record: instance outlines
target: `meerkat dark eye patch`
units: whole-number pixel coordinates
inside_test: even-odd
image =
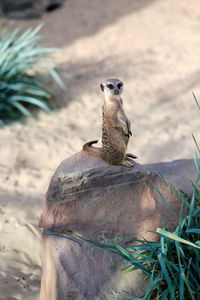
[[[119,89],[124,85],[122,83],[118,83],[117,86]]]
[[[107,88],[112,89],[110,90],[114,89],[114,85],[112,84],[107,84]]]

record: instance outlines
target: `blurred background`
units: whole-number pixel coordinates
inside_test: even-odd
[[[60,48],[60,51],[50,54],[56,64],[56,70],[66,87],[65,91],[53,80],[45,83],[53,92],[47,103],[51,109],[50,114],[38,109],[33,111],[37,119],[29,117],[23,120],[7,121],[2,122],[0,128],[0,226],[1,230],[0,241],[0,296],[0,300],[29,299],[39,299],[41,268],[41,233],[37,225],[44,202],[47,187],[55,169],[62,160],[81,150],[83,144],[90,140],[101,139],[101,108],[104,100],[98,84],[108,78],[120,78],[124,83],[123,99],[125,111],[132,124],[133,137],[130,142],[128,151],[138,156],[137,162],[141,164],[187,158],[191,158],[194,145],[192,132],[200,142],[200,116],[192,92],[200,99],[200,2],[196,0],[191,1],[135,0],[54,0],[36,1],[31,0],[9,1],[1,1],[0,28],[2,33],[6,27],[11,32],[19,26],[22,33],[29,28],[35,28],[40,24],[44,24],[38,34],[42,35],[41,43],[47,47]]]

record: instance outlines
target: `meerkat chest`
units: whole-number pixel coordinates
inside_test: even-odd
[[[104,105],[103,107],[103,111],[102,115],[103,117],[103,121],[106,125],[110,127],[115,126],[116,121],[118,117],[118,113],[121,108],[118,103],[112,103],[110,104]]]

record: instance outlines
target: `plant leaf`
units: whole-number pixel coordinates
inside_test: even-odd
[[[162,199],[166,205],[174,215],[178,218],[177,214],[176,214],[169,204],[163,196],[155,184],[153,184],[153,186],[156,190],[159,195]]]
[[[194,93],[193,91],[192,93],[198,108],[200,111],[200,106],[198,102]]]
[[[163,236],[174,241],[180,242],[196,248],[199,249],[200,249],[200,247],[195,244],[191,242],[181,238],[170,232],[164,230],[160,228],[159,227],[156,231],[158,234]]]

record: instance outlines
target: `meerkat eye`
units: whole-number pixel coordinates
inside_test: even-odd
[[[117,86],[119,89],[124,85],[122,83],[118,83]]]
[[[112,90],[113,88],[114,90],[114,85],[110,84],[108,84],[107,87],[108,88]]]

